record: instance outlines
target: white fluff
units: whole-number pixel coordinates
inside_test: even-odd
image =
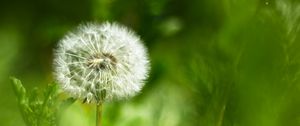
[[[54,67],[55,71],[54,73],[57,80],[62,87],[64,91],[68,92],[71,96],[82,100],[88,103],[99,103],[107,101],[126,99],[136,95],[144,85],[144,80],[148,77],[149,64],[147,52],[140,39],[135,33],[123,26],[113,23],[107,23],[101,24],[88,24],[80,26],[77,31],[68,34],[59,42],[58,47],[55,51]]]

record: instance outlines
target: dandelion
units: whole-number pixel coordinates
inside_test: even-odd
[[[149,63],[147,56],[147,51],[138,36],[130,30],[123,26],[115,23],[107,23],[101,24],[91,24],[82,25],[74,32],[70,32],[59,42],[58,47],[55,51],[54,67],[55,71],[54,74],[59,84],[61,84],[62,89],[73,97],[81,100],[85,103],[96,103],[98,106],[105,102],[110,101],[127,99],[136,95],[144,85],[144,82],[148,75]]]

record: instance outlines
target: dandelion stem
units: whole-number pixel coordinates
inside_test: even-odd
[[[100,103],[96,105],[96,126],[103,126],[101,125],[102,113],[102,103]]]

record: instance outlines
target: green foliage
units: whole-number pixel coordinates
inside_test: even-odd
[[[14,91],[18,99],[19,107],[22,114],[22,116],[27,126],[57,126],[60,112],[75,101],[75,99],[71,98],[68,99],[61,103],[58,99],[58,88],[57,84],[53,84],[49,85],[45,88],[42,89],[36,88],[29,92],[26,91],[21,82],[21,81],[13,77],[11,77],[12,82]]]
[[[32,0],[13,1],[1,4],[0,13],[0,38],[1,42],[0,51],[0,92],[1,96],[7,96],[0,99],[0,121],[2,126],[24,126],[14,103],[14,98],[5,78],[10,75],[15,75],[21,78],[25,86],[32,91],[26,91],[18,80],[14,79],[14,88],[26,124],[30,126],[37,124],[38,115],[42,115],[46,118],[54,117],[61,122],[62,126],[69,125],[74,126],[93,125],[95,117],[94,107],[78,103],[72,104],[64,113],[57,108],[63,101],[57,100],[55,92],[43,108],[44,101],[47,97],[46,92],[51,92],[51,87],[32,89],[36,86],[53,81],[51,73],[52,57],[56,43],[65,33],[81,23],[88,21],[117,21],[134,29],[140,35],[148,48],[152,66],[150,77],[140,95],[126,102],[108,103],[104,104],[103,124],[107,126],[300,126],[300,42],[300,2],[296,0],[194,0],[190,1],[176,0],[88,0],[84,1],[76,0],[47,0],[40,2]],[[63,106],[67,106],[74,102],[74,99],[69,99]],[[37,95],[33,94],[36,89]]]

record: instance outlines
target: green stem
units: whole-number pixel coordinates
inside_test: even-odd
[[[102,103],[98,103],[96,106],[96,126],[101,126],[102,112]]]

